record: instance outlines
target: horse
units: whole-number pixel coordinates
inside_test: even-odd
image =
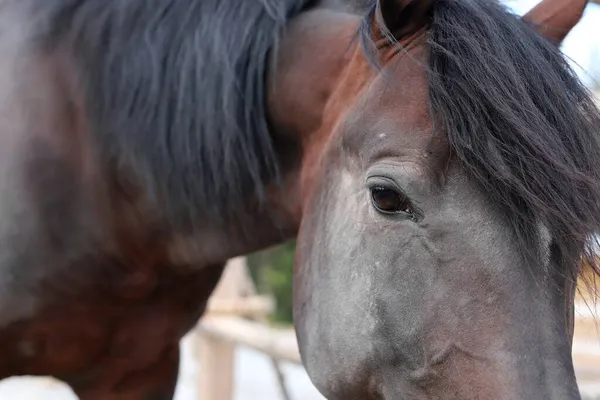
[[[315,386],[329,399],[454,398],[578,398],[570,353],[574,289],[580,258],[590,258],[589,236],[598,229],[599,171],[598,110],[559,52],[557,45],[578,20],[585,5],[581,0],[545,0],[521,20],[490,0],[380,0],[376,1],[310,0],[165,0],[159,4],[140,0],[0,0],[0,222],[0,378],[19,375],[51,375],[69,384],[81,400],[167,399],[173,396],[179,365],[178,341],[200,318],[227,259],[297,238],[294,302],[296,327],[303,362]]]
[[[285,110],[296,102],[307,115],[294,119],[304,150],[301,174],[302,216],[298,235],[293,291],[294,320],[302,359],[311,380],[326,398],[339,400],[444,399],[580,399],[571,353],[576,282],[584,264],[599,274],[593,241],[600,222],[600,114],[589,91],[582,85],[559,50],[560,43],[581,17],[586,1],[544,0],[521,19],[493,0],[380,0],[372,2],[363,18],[332,14],[297,17],[281,47],[279,72],[289,98],[271,106],[275,115],[289,121]],[[308,54],[306,77],[297,70]]]
[[[273,53],[288,21],[310,6],[307,0],[258,1],[216,0],[167,0],[162,2],[107,0],[0,0],[0,349],[0,379],[18,375],[52,376],[68,384],[82,400],[171,399],[177,382],[180,339],[197,323],[228,259],[295,238],[300,210],[295,171],[300,158],[294,138],[273,134],[267,112],[267,79]]]

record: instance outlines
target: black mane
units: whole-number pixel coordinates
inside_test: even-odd
[[[518,16],[509,12],[495,0],[435,0],[426,37],[429,49],[427,72],[429,83],[429,102],[436,125],[447,137],[453,153],[490,196],[508,215],[525,255],[534,256],[532,249],[540,248],[535,243],[540,236],[539,221],[548,228],[553,241],[553,257],[565,272],[578,270],[582,257],[594,267],[594,254],[591,248],[591,239],[600,229],[600,114],[591,94],[582,84],[557,47],[542,37]],[[362,30],[362,40],[368,40],[369,27]],[[367,26],[373,15],[372,11],[365,21]]]
[[[84,92],[88,117],[103,160],[132,174],[150,199],[158,203],[170,223],[188,226],[198,219],[202,223],[227,211],[240,215],[249,198],[263,198],[266,183],[278,177],[278,161],[266,116],[265,94],[268,54],[275,45],[287,20],[302,10],[312,0],[161,0],[53,0],[44,2],[50,20],[50,42],[73,53]]]

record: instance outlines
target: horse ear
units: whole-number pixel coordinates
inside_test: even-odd
[[[416,32],[428,24],[433,3],[434,0],[378,0],[374,16],[375,35],[379,36],[383,39],[386,36],[390,34],[394,36],[396,40],[400,40]]]
[[[579,21],[589,0],[544,0],[522,17],[527,22],[531,23],[538,33],[557,45],[561,44],[563,40],[572,29]]]

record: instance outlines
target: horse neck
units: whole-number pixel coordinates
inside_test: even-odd
[[[353,41],[360,21],[359,17],[347,13],[324,9],[315,9],[301,14],[292,21],[272,57],[275,68],[269,72],[268,105],[269,119],[273,132],[275,146],[281,160],[282,181],[269,187],[267,206],[248,214],[245,220],[227,230],[212,230],[200,235],[211,239],[200,252],[211,259],[235,256],[264,248],[294,237],[300,226],[304,193],[304,180],[306,168],[320,153],[333,126],[331,115],[340,114],[338,110],[332,110],[332,101],[339,96],[334,95],[358,51],[357,41]],[[179,254],[185,262],[187,250],[194,238],[182,239]]]
[[[281,161],[281,180],[268,186],[267,197],[260,206],[253,207],[239,220],[225,227],[206,226],[197,233],[178,235],[169,245],[169,259],[176,264],[198,264],[193,260],[200,260],[204,263],[213,263],[275,245],[295,237],[300,225],[302,213],[302,179],[304,168],[313,153],[318,154],[320,139],[324,138],[324,114],[335,90],[357,47],[352,41],[358,27],[359,19],[356,15],[320,8],[302,13],[292,21],[271,57],[274,68],[268,72],[268,116],[273,134],[274,145]],[[255,200],[249,199],[250,203],[255,204]]]
[[[269,116],[277,136],[291,138],[301,150],[301,160],[294,171],[297,185],[295,189],[300,196],[297,215],[301,215],[302,199],[306,197],[312,181],[317,172],[321,156],[331,137],[337,123],[366,79],[357,79],[365,76],[366,64],[356,36],[360,20],[358,16],[338,11],[319,9],[303,13],[291,22],[275,56],[275,69],[271,77],[268,103],[269,107]]]
[[[305,142],[310,134],[318,130],[322,124],[324,112],[332,94],[339,83],[341,75],[353,56],[356,46],[355,36],[359,21],[358,16],[330,10],[317,9],[303,13],[290,22],[286,32],[278,46],[278,51],[273,54],[274,59],[272,63],[275,67],[270,72],[268,106],[269,117],[277,135],[292,138],[300,142]]]

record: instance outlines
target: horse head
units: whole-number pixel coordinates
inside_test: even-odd
[[[295,322],[303,361],[313,382],[328,399],[424,399],[428,398],[579,399],[571,355],[573,293],[582,258],[594,263],[589,241],[600,225],[600,116],[588,91],[581,85],[557,46],[579,19],[586,2],[545,0],[522,19],[495,2],[484,0],[378,0],[363,18],[333,11],[314,11],[303,14],[291,25],[277,55],[277,78],[273,80],[270,101],[271,120],[278,131],[297,138],[302,148],[301,187],[302,219],[297,244],[294,302]]]

